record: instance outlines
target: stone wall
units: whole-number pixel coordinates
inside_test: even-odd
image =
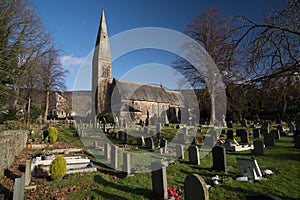
[[[27,139],[27,132],[23,130],[14,130],[12,131],[8,131],[0,132],[0,177],[4,175],[4,171],[11,166],[15,158],[15,156],[19,155],[21,151],[25,148]]]

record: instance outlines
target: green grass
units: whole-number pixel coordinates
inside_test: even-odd
[[[183,189],[184,180],[187,175],[193,173],[200,174],[209,185],[211,181],[211,177],[218,174],[221,178],[220,184],[210,189],[209,192],[210,199],[215,200],[227,200],[244,199],[246,194],[260,193],[264,194],[269,193],[279,196],[283,199],[290,200],[300,199],[300,149],[294,148],[293,139],[290,137],[282,137],[280,141],[277,141],[275,146],[266,148],[264,156],[255,157],[262,171],[263,169],[270,169],[276,173],[264,181],[251,183],[235,181],[234,179],[239,173],[239,168],[235,158],[251,158],[251,151],[237,152],[227,152],[227,172],[218,172],[211,170],[212,162],[212,155],[210,152],[205,158],[201,159],[201,164],[197,166],[188,163],[188,154],[185,155],[186,159],[176,161],[167,167],[168,186]],[[53,199],[55,195],[64,194],[69,199],[152,199],[151,172],[135,174],[133,177],[121,178],[120,172],[110,169],[90,156],[100,171],[93,173],[77,174],[67,175],[61,182],[48,181],[43,185],[38,187],[36,193],[45,194],[45,192],[50,195],[40,195],[40,199]],[[59,130],[59,141],[74,144],[74,146],[82,146],[81,142],[74,130],[68,128]],[[167,138],[171,139],[174,129],[168,128],[161,133]],[[114,179],[106,174],[114,174],[120,178]],[[183,198],[183,193],[180,194]]]

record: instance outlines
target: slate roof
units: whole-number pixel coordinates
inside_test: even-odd
[[[116,88],[113,88],[118,90],[120,95],[121,95],[121,99],[126,100],[145,101],[163,103],[171,103],[172,105],[176,105],[184,107],[185,103],[184,104],[184,99],[180,92],[181,91],[165,90],[162,86],[158,86],[149,84],[140,83],[114,79],[115,87]]]

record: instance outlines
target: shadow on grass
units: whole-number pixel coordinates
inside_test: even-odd
[[[97,174],[94,178],[94,181],[100,185],[104,185],[106,187],[115,189],[117,191],[122,191],[127,193],[136,194],[142,194],[145,198],[152,199],[152,191],[148,189],[142,188],[132,188],[128,186],[120,185],[110,181],[105,180],[102,176],[98,175]],[[99,191],[94,191],[104,197],[104,199],[128,199],[128,198],[123,197],[116,194],[109,193],[101,191],[97,190]],[[129,199],[133,199],[131,198],[133,197],[129,198]]]

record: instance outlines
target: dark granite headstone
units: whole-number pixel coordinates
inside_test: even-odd
[[[168,199],[167,183],[167,179],[166,166],[159,162],[153,162],[151,163],[152,175],[152,192],[155,199],[162,200]]]
[[[229,139],[233,140],[234,138],[234,134],[233,130],[227,130],[227,139]]]
[[[197,174],[190,174],[185,178],[184,185],[184,199],[189,200],[209,200],[209,195],[207,187],[205,182],[203,178]]]
[[[254,130],[253,128],[253,138],[260,138],[261,132],[260,134],[260,129],[259,128],[255,128]]]
[[[264,155],[264,145],[263,141],[259,141],[257,140],[258,141],[253,141],[254,148],[253,151],[254,156],[260,156]]]
[[[200,165],[200,158],[199,154],[198,147],[194,146],[190,146],[188,149],[189,158],[189,162],[193,164]]]
[[[215,146],[212,148],[213,164],[212,168],[213,170],[222,171],[226,171],[226,151],[224,147],[220,146]]]

